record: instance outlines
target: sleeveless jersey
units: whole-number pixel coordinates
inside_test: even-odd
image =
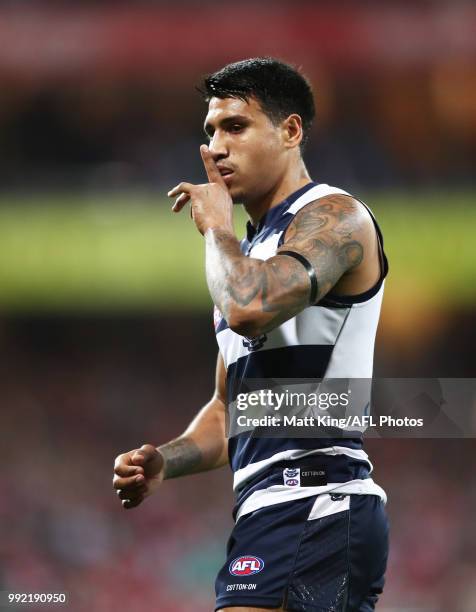
[[[227,371],[227,401],[232,401],[242,379],[267,378],[368,379],[372,378],[374,344],[388,266],[384,252],[382,234],[371,211],[362,203],[370,214],[378,237],[381,269],[380,278],[370,290],[354,296],[339,296],[330,292],[315,305],[311,305],[273,330],[256,338],[246,338],[232,331],[219,311],[215,307],[215,327],[218,345]],[[296,438],[254,437],[248,434],[239,434],[229,439],[229,457],[234,476],[234,488],[237,498],[236,513],[238,517],[265,506],[328,491],[340,494],[352,493],[377,494],[386,502],[385,493],[369,476],[373,468],[363,448],[361,437],[332,439],[324,438]],[[241,250],[247,256],[264,260],[272,257],[283,243],[286,229],[299,211],[308,204],[326,196],[335,194],[350,195],[343,190],[324,184],[309,183],[269,210],[256,228],[247,223],[247,237],[241,242]],[[276,466],[299,465],[299,460],[305,461],[318,458],[326,463],[335,481],[319,486],[287,487],[277,476]]]

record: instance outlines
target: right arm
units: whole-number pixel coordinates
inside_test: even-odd
[[[199,412],[181,436],[157,448],[149,444],[120,455],[115,460],[113,485],[125,508],[131,508],[140,504],[144,498],[154,493],[163,480],[213,469],[223,466],[228,462],[228,443],[225,433],[226,371],[220,353],[217,360],[215,391],[213,397]]]

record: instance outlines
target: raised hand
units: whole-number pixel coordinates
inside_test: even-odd
[[[168,197],[177,197],[172,210],[177,213],[190,201],[192,218],[201,234],[205,234],[208,229],[223,229],[233,232],[233,203],[224,179],[219,170],[211,153],[206,145],[201,145],[200,151],[209,182],[204,184],[196,185],[185,182],[181,183],[168,192]]]

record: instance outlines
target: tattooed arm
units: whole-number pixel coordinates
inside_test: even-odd
[[[220,229],[209,229],[206,234],[206,269],[208,286],[214,302],[226,319],[231,329],[242,335],[254,337],[274,328],[295,315],[309,305],[311,282],[305,267],[296,258],[285,255],[280,255],[280,251],[292,251],[305,257],[315,271],[318,285],[317,301],[323,298],[343,276],[358,273],[366,257],[366,251],[374,253],[375,233],[369,216],[360,203],[348,196],[332,195],[320,199],[304,207],[294,218],[286,233],[284,245],[278,250],[277,255],[265,261],[247,257],[241,253],[238,241],[232,232]]]
[[[113,486],[122,502],[123,507],[127,509],[137,506],[147,497],[156,491],[164,479],[168,479],[221,467],[228,462],[227,449],[228,442],[225,433],[225,368],[220,354],[217,361],[215,393],[210,401],[204,406],[181,436],[157,448],[150,444],[146,444],[139,448],[120,455],[115,459]]]

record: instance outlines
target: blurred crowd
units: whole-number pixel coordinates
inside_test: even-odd
[[[162,188],[183,179],[198,180],[204,176],[197,147],[205,140],[202,128],[205,107],[196,89],[203,74],[216,70],[227,62],[258,55],[273,55],[300,66],[312,83],[317,101],[317,119],[306,157],[310,172],[322,182],[335,183],[349,189],[399,187],[466,187],[474,185],[473,160],[476,154],[476,81],[474,69],[476,12],[471,2],[371,3],[294,3],[282,2],[244,3],[240,19],[235,19],[229,7],[213,1],[202,3],[198,12],[194,1],[170,4],[158,2],[86,3],[80,7],[62,2],[0,3],[0,38],[3,42],[0,57],[0,189],[93,189]]]
[[[0,590],[68,592],[71,610],[94,612],[159,610],[163,612],[190,612],[211,612],[214,576],[225,558],[225,543],[232,524],[231,472],[228,468],[164,483],[158,494],[133,511],[123,511],[111,487],[113,458],[146,442],[160,444],[178,435],[212,393],[216,349],[210,321],[201,317],[164,316],[147,319],[22,319],[4,321],[0,334],[3,358],[0,368],[0,383],[2,403],[0,437],[4,467],[3,494],[0,498]],[[416,610],[430,612],[473,612],[476,607],[476,534],[474,528],[476,485],[473,474],[475,440],[374,440],[367,441],[367,450],[375,466],[374,478],[387,490],[392,542],[386,591],[380,608],[383,612]]]
[[[183,179],[203,180],[203,173],[198,148],[206,139],[202,129],[206,106],[194,88],[200,79],[198,75],[187,83],[188,87],[168,89],[165,83],[145,83],[132,87],[128,84],[93,83],[86,88],[70,86],[66,89],[5,93],[0,111],[0,174],[2,189],[127,189],[138,188],[159,189]],[[376,74],[346,77],[322,72],[313,79],[317,105],[317,118],[305,156],[310,172],[320,180],[356,189],[367,188],[449,187],[466,188],[473,183],[473,163],[476,153],[476,85],[472,68],[458,66],[455,72],[439,65],[430,72],[411,74]]]

